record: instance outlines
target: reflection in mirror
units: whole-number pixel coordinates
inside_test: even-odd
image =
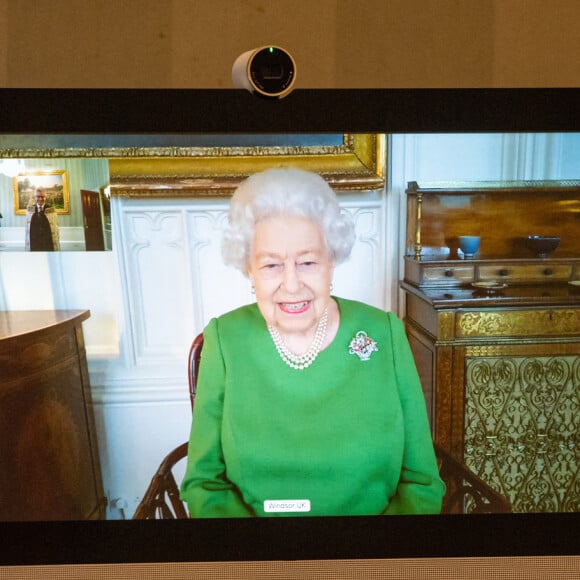
[[[112,249],[110,202],[108,194],[109,172],[107,159],[71,158],[0,159],[0,251],[29,251],[30,227],[35,228],[32,215],[35,211],[35,193],[38,186],[44,189],[52,234],[55,239],[54,248],[63,251],[100,251]]]

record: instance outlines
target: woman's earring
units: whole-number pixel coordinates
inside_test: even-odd
[[[251,286],[251,293],[254,294],[255,294],[255,290],[254,286]]]
[[[331,282],[330,286],[330,290],[332,293],[333,289],[333,285]]]

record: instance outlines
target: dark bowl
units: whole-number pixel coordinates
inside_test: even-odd
[[[560,242],[560,237],[554,237],[533,235],[527,237],[525,241],[526,243],[526,247],[538,257],[542,258],[546,257],[557,248]]]

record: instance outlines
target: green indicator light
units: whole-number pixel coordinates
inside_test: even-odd
[[[269,47],[269,52],[272,53],[274,52],[274,47]]]

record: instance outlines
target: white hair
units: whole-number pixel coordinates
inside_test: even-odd
[[[318,174],[295,168],[287,167],[267,170],[250,176],[239,185],[232,198],[228,218],[228,225],[223,235],[222,248],[224,262],[239,269],[246,275],[250,258],[255,225],[262,220],[274,217],[301,217],[309,219],[320,225],[331,259],[337,264],[345,261],[350,255],[355,240],[354,225],[350,215],[341,211],[336,194],[324,179]]]

